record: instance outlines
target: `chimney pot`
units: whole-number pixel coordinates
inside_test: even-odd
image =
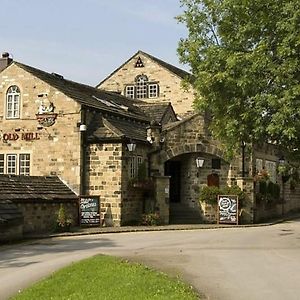
[[[9,53],[7,52],[3,52],[2,54],[2,58],[9,58]]]

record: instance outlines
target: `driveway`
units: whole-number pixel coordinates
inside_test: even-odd
[[[4,247],[0,247],[0,299],[6,299],[20,290],[52,272],[72,262],[100,253],[119,256],[135,261],[142,262],[175,276],[179,275],[184,280],[192,285],[209,299],[236,300],[277,299],[293,300],[300,299],[300,219],[266,227],[230,228],[202,230],[149,232],[111,234],[58,238],[40,240],[25,244]]]

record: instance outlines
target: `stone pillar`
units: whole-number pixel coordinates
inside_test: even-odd
[[[242,224],[253,224],[255,219],[255,215],[254,217],[255,211],[254,206],[255,202],[255,198],[254,185],[253,178],[247,177],[238,177],[236,181],[238,186],[246,193],[247,198],[245,202],[245,206],[240,210],[240,216],[239,216],[241,225]]]
[[[155,189],[154,193],[155,193],[156,208],[158,209],[162,224],[169,224],[169,185],[170,177],[168,176],[153,176],[153,178],[155,185]]]

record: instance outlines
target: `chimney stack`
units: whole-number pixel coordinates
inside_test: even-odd
[[[8,52],[3,52],[1,57],[0,60],[0,72],[5,69],[8,65],[12,63],[13,59],[8,56],[10,56]]]

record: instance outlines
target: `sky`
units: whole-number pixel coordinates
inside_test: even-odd
[[[180,68],[188,70],[187,66],[180,65],[176,50],[180,39],[185,37],[187,33],[183,24],[178,24],[174,17],[182,13],[179,0],[0,0],[0,7],[0,52],[9,52],[16,61],[50,72],[58,73],[71,80],[95,86],[139,50],[146,52]]]

